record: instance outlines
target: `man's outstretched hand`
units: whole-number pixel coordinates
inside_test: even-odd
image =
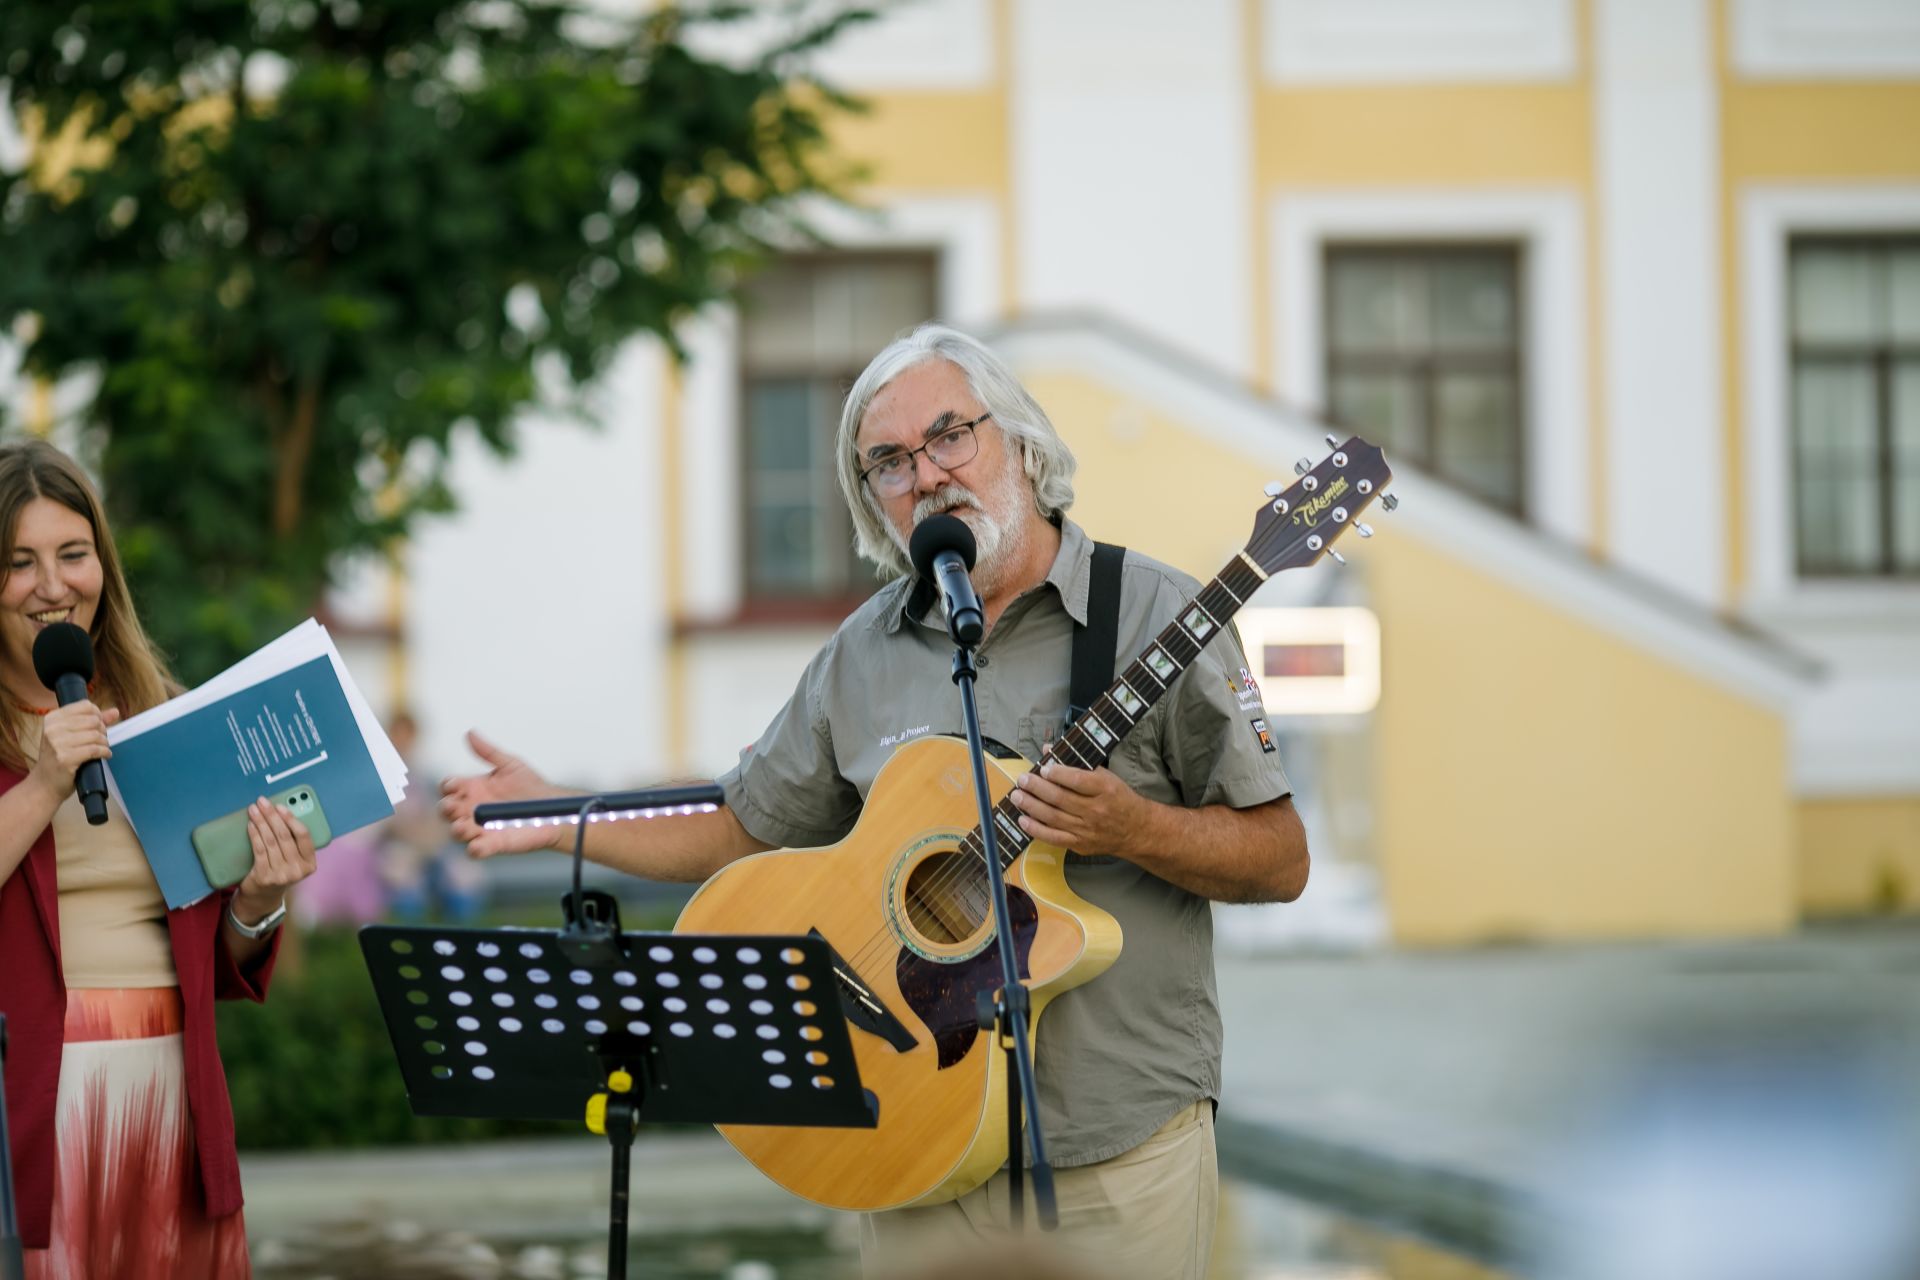
[[[484,774],[448,777],[442,782],[439,812],[448,821],[455,837],[467,844],[469,856],[478,858],[556,848],[571,840],[571,829],[564,826],[537,826],[483,830],[473,818],[477,805],[541,798],[562,794],[523,760],[503,750],[471,729],[466,736],[470,749],[491,768]]]

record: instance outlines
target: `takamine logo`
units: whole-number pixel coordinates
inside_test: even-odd
[[[1321,515],[1337,500],[1350,490],[1346,479],[1343,475],[1330,483],[1325,492],[1295,508],[1290,517],[1290,522],[1307,527],[1313,527]]]

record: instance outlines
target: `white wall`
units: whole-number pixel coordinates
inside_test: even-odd
[[[1726,556],[1718,214],[1718,135],[1709,0],[1595,0],[1595,109],[1599,247],[1606,292],[1604,319],[1607,485],[1606,542],[1614,559],[1704,605],[1723,604]]]
[[[521,426],[518,458],[498,461],[470,437],[456,447],[453,483],[463,505],[459,515],[422,524],[408,555],[407,644],[415,709],[422,726],[422,763],[440,773],[471,767],[459,735],[473,725],[561,781],[606,788],[657,777],[666,769],[664,563],[660,426],[665,358],[656,344],[637,340],[624,351],[603,385],[606,419],[600,431],[531,416]]]
[[[1252,294],[1246,259],[1250,232],[1249,97],[1239,0],[1187,0],[1175,7],[1148,0],[1032,0],[1015,7],[1011,105],[1019,303],[1020,310],[1094,309],[1118,315],[1212,366],[1239,374],[1251,373]]]
[[[1412,82],[1558,79],[1571,75],[1578,61],[1573,0],[1276,0],[1262,0],[1262,62],[1265,76],[1280,83]]]

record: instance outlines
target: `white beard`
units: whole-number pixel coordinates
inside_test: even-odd
[[[995,593],[1010,566],[1020,563],[1027,542],[1028,522],[1021,519],[1020,503],[1031,500],[1016,462],[985,497],[958,483],[948,483],[915,504],[910,529],[931,515],[953,512],[969,526],[976,539],[976,554],[971,576],[977,593],[985,597]],[[890,526],[891,535],[904,552],[908,547],[909,538]]]

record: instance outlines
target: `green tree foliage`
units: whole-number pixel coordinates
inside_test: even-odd
[[[52,379],[91,373],[98,385],[84,414],[124,555],[147,623],[189,681],[200,680],[312,609],[340,555],[384,546],[420,514],[451,507],[444,471],[450,438],[467,429],[505,453],[518,412],[534,402],[580,412],[582,386],[632,334],[671,336],[675,322],[721,293],[770,235],[798,227],[797,199],[845,189],[824,139],[824,114],[855,105],[795,70],[797,59],[860,14],[814,24],[748,66],[702,56],[686,39],[694,23],[734,21],[741,11],[644,6],[632,20],[544,0],[17,0],[0,4],[0,71],[14,115],[38,142],[25,169],[0,173],[0,320],[25,341],[24,371]]]

